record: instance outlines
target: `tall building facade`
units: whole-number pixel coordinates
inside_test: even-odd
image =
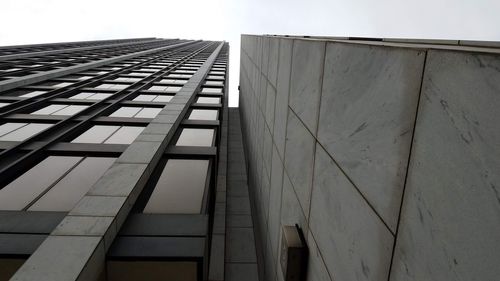
[[[266,280],[284,280],[282,268],[283,226],[299,224],[310,252],[306,280],[364,281],[499,280],[500,273],[500,43],[442,40],[413,40],[242,35],[241,40],[240,109],[248,167],[248,181],[256,212],[256,239],[262,250],[261,276]]]
[[[224,265],[224,255],[213,254],[224,244],[224,205],[218,204],[225,201],[225,181],[227,150],[227,101],[229,44],[224,42],[147,38],[0,47],[0,280],[166,280],[206,280]]]

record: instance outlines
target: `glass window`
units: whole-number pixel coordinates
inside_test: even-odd
[[[93,95],[95,93],[87,92],[84,92],[80,93],[69,98],[72,99],[85,99]]]
[[[82,159],[82,157],[74,157],[50,156],[32,168],[0,190],[0,210],[21,210],[36,198]]]
[[[105,141],[112,134],[120,128],[120,126],[111,126],[99,125],[95,125],[73,140],[72,143],[101,143]]]
[[[100,89],[115,89],[120,90],[126,88],[131,85],[125,84],[102,84],[98,86],[95,88]]]
[[[158,96],[154,95],[146,95],[140,94],[142,95],[138,95],[135,99],[134,97],[133,101],[151,101]]]
[[[160,108],[144,108],[140,111],[133,117],[138,118],[154,118],[160,113],[162,109]]]
[[[66,107],[68,105],[57,104],[53,104],[55,105],[50,105],[48,106],[33,112],[31,114],[49,115],[53,113]]]
[[[169,159],[143,211],[143,213],[164,213],[199,214],[201,210],[207,177],[209,161],[205,160]]]
[[[15,130],[28,124],[29,123],[5,123],[0,126],[0,136],[2,136]]]
[[[28,93],[27,93],[20,96],[21,97],[34,97],[47,93],[47,91],[33,91]]]
[[[197,99],[197,103],[204,103],[215,104],[219,104],[220,102],[220,98],[216,97],[200,97]]]
[[[110,115],[110,117],[132,117],[138,113],[141,109],[140,107],[122,107],[120,108]]]
[[[214,85],[219,86],[223,85],[223,81],[207,81],[206,80],[205,85]]]
[[[66,82],[61,82],[63,83],[59,83],[52,86],[55,87],[56,87],[60,88],[69,86],[73,84],[74,83]]]
[[[87,108],[89,106],[85,105],[69,105],[62,109],[51,114],[52,115],[65,115],[70,116],[68,115],[73,115]]]
[[[140,127],[122,126],[119,130],[115,132],[112,136],[107,139],[104,143],[109,144],[129,144],[133,142],[139,135],[144,129],[144,127]]]
[[[154,85],[156,86],[152,86],[147,90],[156,91],[166,91],[168,87],[166,86],[160,86]]]
[[[0,108],[3,107],[4,107],[10,104],[11,103],[8,103],[0,102]]]
[[[202,93],[209,93],[207,94],[214,93],[222,93],[222,88],[202,88],[201,94]]]
[[[109,97],[113,95],[113,94],[97,93],[95,94],[90,96],[85,99],[92,100],[102,100]]]
[[[174,96],[163,95],[159,95],[157,96],[152,100],[155,102],[169,102],[173,97]]]
[[[9,133],[5,134],[0,137],[0,141],[22,141],[48,128],[52,126],[52,124],[32,123],[30,123],[26,125],[21,127],[16,130],[12,131]]]
[[[216,110],[195,109],[194,109],[193,109],[188,119],[193,120],[217,120],[218,111]]]
[[[76,166],[46,193],[31,206],[28,210],[31,211],[59,211],[66,212],[71,210],[76,204],[88,191],[114,162],[116,158],[92,157],[87,157]]]
[[[38,110],[30,114],[43,115],[73,115],[83,110],[89,106],[83,105],[69,105],[53,104],[55,105],[50,105],[41,109]]]
[[[212,146],[213,142],[214,133],[214,129],[204,129],[188,128],[184,128],[181,133],[176,143],[177,146]]]

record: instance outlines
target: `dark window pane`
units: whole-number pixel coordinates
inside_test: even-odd
[[[0,210],[21,210],[24,208],[55,182],[70,169],[80,161],[83,157],[70,157],[50,156],[29,170],[9,184],[0,190]]]
[[[144,127],[139,127],[123,126],[104,142],[104,143],[111,144],[129,144],[133,142],[137,137],[144,129]]]
[[[204,160],[170,159],[167,163],[143,212],[146,213],[171,213],[196,214],[201,212],[203,198],[207,176],[209,161]]]
[[[48,128],[52,126],[52,124],[30,123],[29,124],[9,133],[4,135],[0,138],[1,141],[22,141]]]
[[[159,114],[162,109],[160,108],[143,108],[139,113],[134,116],[134,117],[139,118],[154,118]]]
[[[33,205],[27,210],[32,211],[70,211],[112,164],[116,158],[87,157],[73,169]]]
[[[218,111],[216,110],[211,110],[197,109],[193,109],[189,117],[189,119],[194,120],[217,120]]]
[[[72,143],[101,143],[114,133],[116,131],[121,127],[119,126],[111,126],[97,125],[92,127],[88,130],[72,141]]]
[[[214,129],[195,129],[187,128],[183,129],[177,141],[176,145],[181,146],[212,146],[214,133]]]

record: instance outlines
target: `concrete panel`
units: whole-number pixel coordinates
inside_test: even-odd
[[[22,281],[20,280],[47,280],[58,281],[75,280],[75,276],[83,274],[87,276],[87,273],[82,272],[89,261],[94,258],[100,260],[102,266],[104,263],[104,250],[101,238],[97,237],[65,236],[49,236],[36,251],[23,265],[10,280]],[[92,279],[81,279],[84,280],[95,280],[99,272],[95,272]],[[60,259],[59,256],[64,256],[64,259]],[[88,272],[93,271],[88,268]]]
[[[273,136],[279,153],[282,159],[284,158],[284,152],[286,131],[288,112],[290,77],[292,58],[292,53],[293,41],[281,39],[280,41],[279,62],[276,93],[274,125],[274,131]]]
[[[309,256],[307,270],[307,280],[313,281],[330,281],[332,280],[327,270],[322,257],[319,249],[310,231],[307,236],[307,241],[309,252]]]
[[[417,50],[354,45],[338,43],[328,43],[327,47],[323,88],[318,135],[318,140],[335,159],[388,225],[395,231],[398,217],[415,116],[425,53]]]
[[[226,262],[250,263],[254,263],[257,261],[256,258],[254,237],[253,228],[228,228],[226,238]]]
[[[291,110],[288,117],[287,136],[285,154],[285,169],[292,183],[303,210],[304,214],[308,215],[313,172],[315,139]]]
[[[266,108],[265,115],[268,126],[270,129],[272,133],[273,131],[274,126],[275,106],[276,96],[276,92],[273,86],[269,83],[268,82],[267,89],[267,93],[266,100],[267,98],[266,104]]]
[[[311,203],[310,229],[314,236],[329,272],[333,273],[335,280],[355,280],[378,281],[387,280],[393,245],[393,236],[380,219],[368,205],[356,189],[347,179],[325,151],[318,145],[316,149],[316,155],[314,179],[314,185]]]
[[[283,175],[283,164],[280,159],[277,151],[276,147],[273,147],[272,164],[272,169],[270,189],[269,202],[268,229],[270,241],[270,246],[275,256],[277,255],[280,226],[281,202],[282,191]]]
[[[500,58],[495,56],[442,51],[429,51],[428,55],[409,171],[400,226],[391,276],[392,281],[415,280],[498,280],[500,273],[500,245],[499,241],[500,225],[500,132],[499,128],[500,118],[498,111],[500,107]]]
[[[279,55],[280,39],[276,38],[271,38],[270,37],[269,54],[269,55],[268,76],[267,74],[268,79],[273,86],[276,87],[277,75],[278,65]]]
[[[284,225],[293,225],[298,224],[302,229],[306,233],[308,225],[307,220],[303,212],[293,188],[289,178],[285,173],[283,180],[283,184],[281,208],[281,218],[280,231],[279,237],[281,237],[281,227]]]
[[[289,105],[306,125],[309,130],[314,134],[316,134],[319,109],[319,105],[321,90],[325,52],[325,42],[296,40],[294,42],[291,75]]]

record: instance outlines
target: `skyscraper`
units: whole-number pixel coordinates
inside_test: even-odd
[[[0,280],[29,280],[156,280],[167,277],[173,280],[208,280],[209,266],[216,268],[224,260],[216,257],[209,263],[213,233],[224,217],[216,216],[216,201],[225,202],[225,193],[216,190],[223,188],[227,151],[227,88],[229,44],[223,42],[147,38],[0,47]]]

